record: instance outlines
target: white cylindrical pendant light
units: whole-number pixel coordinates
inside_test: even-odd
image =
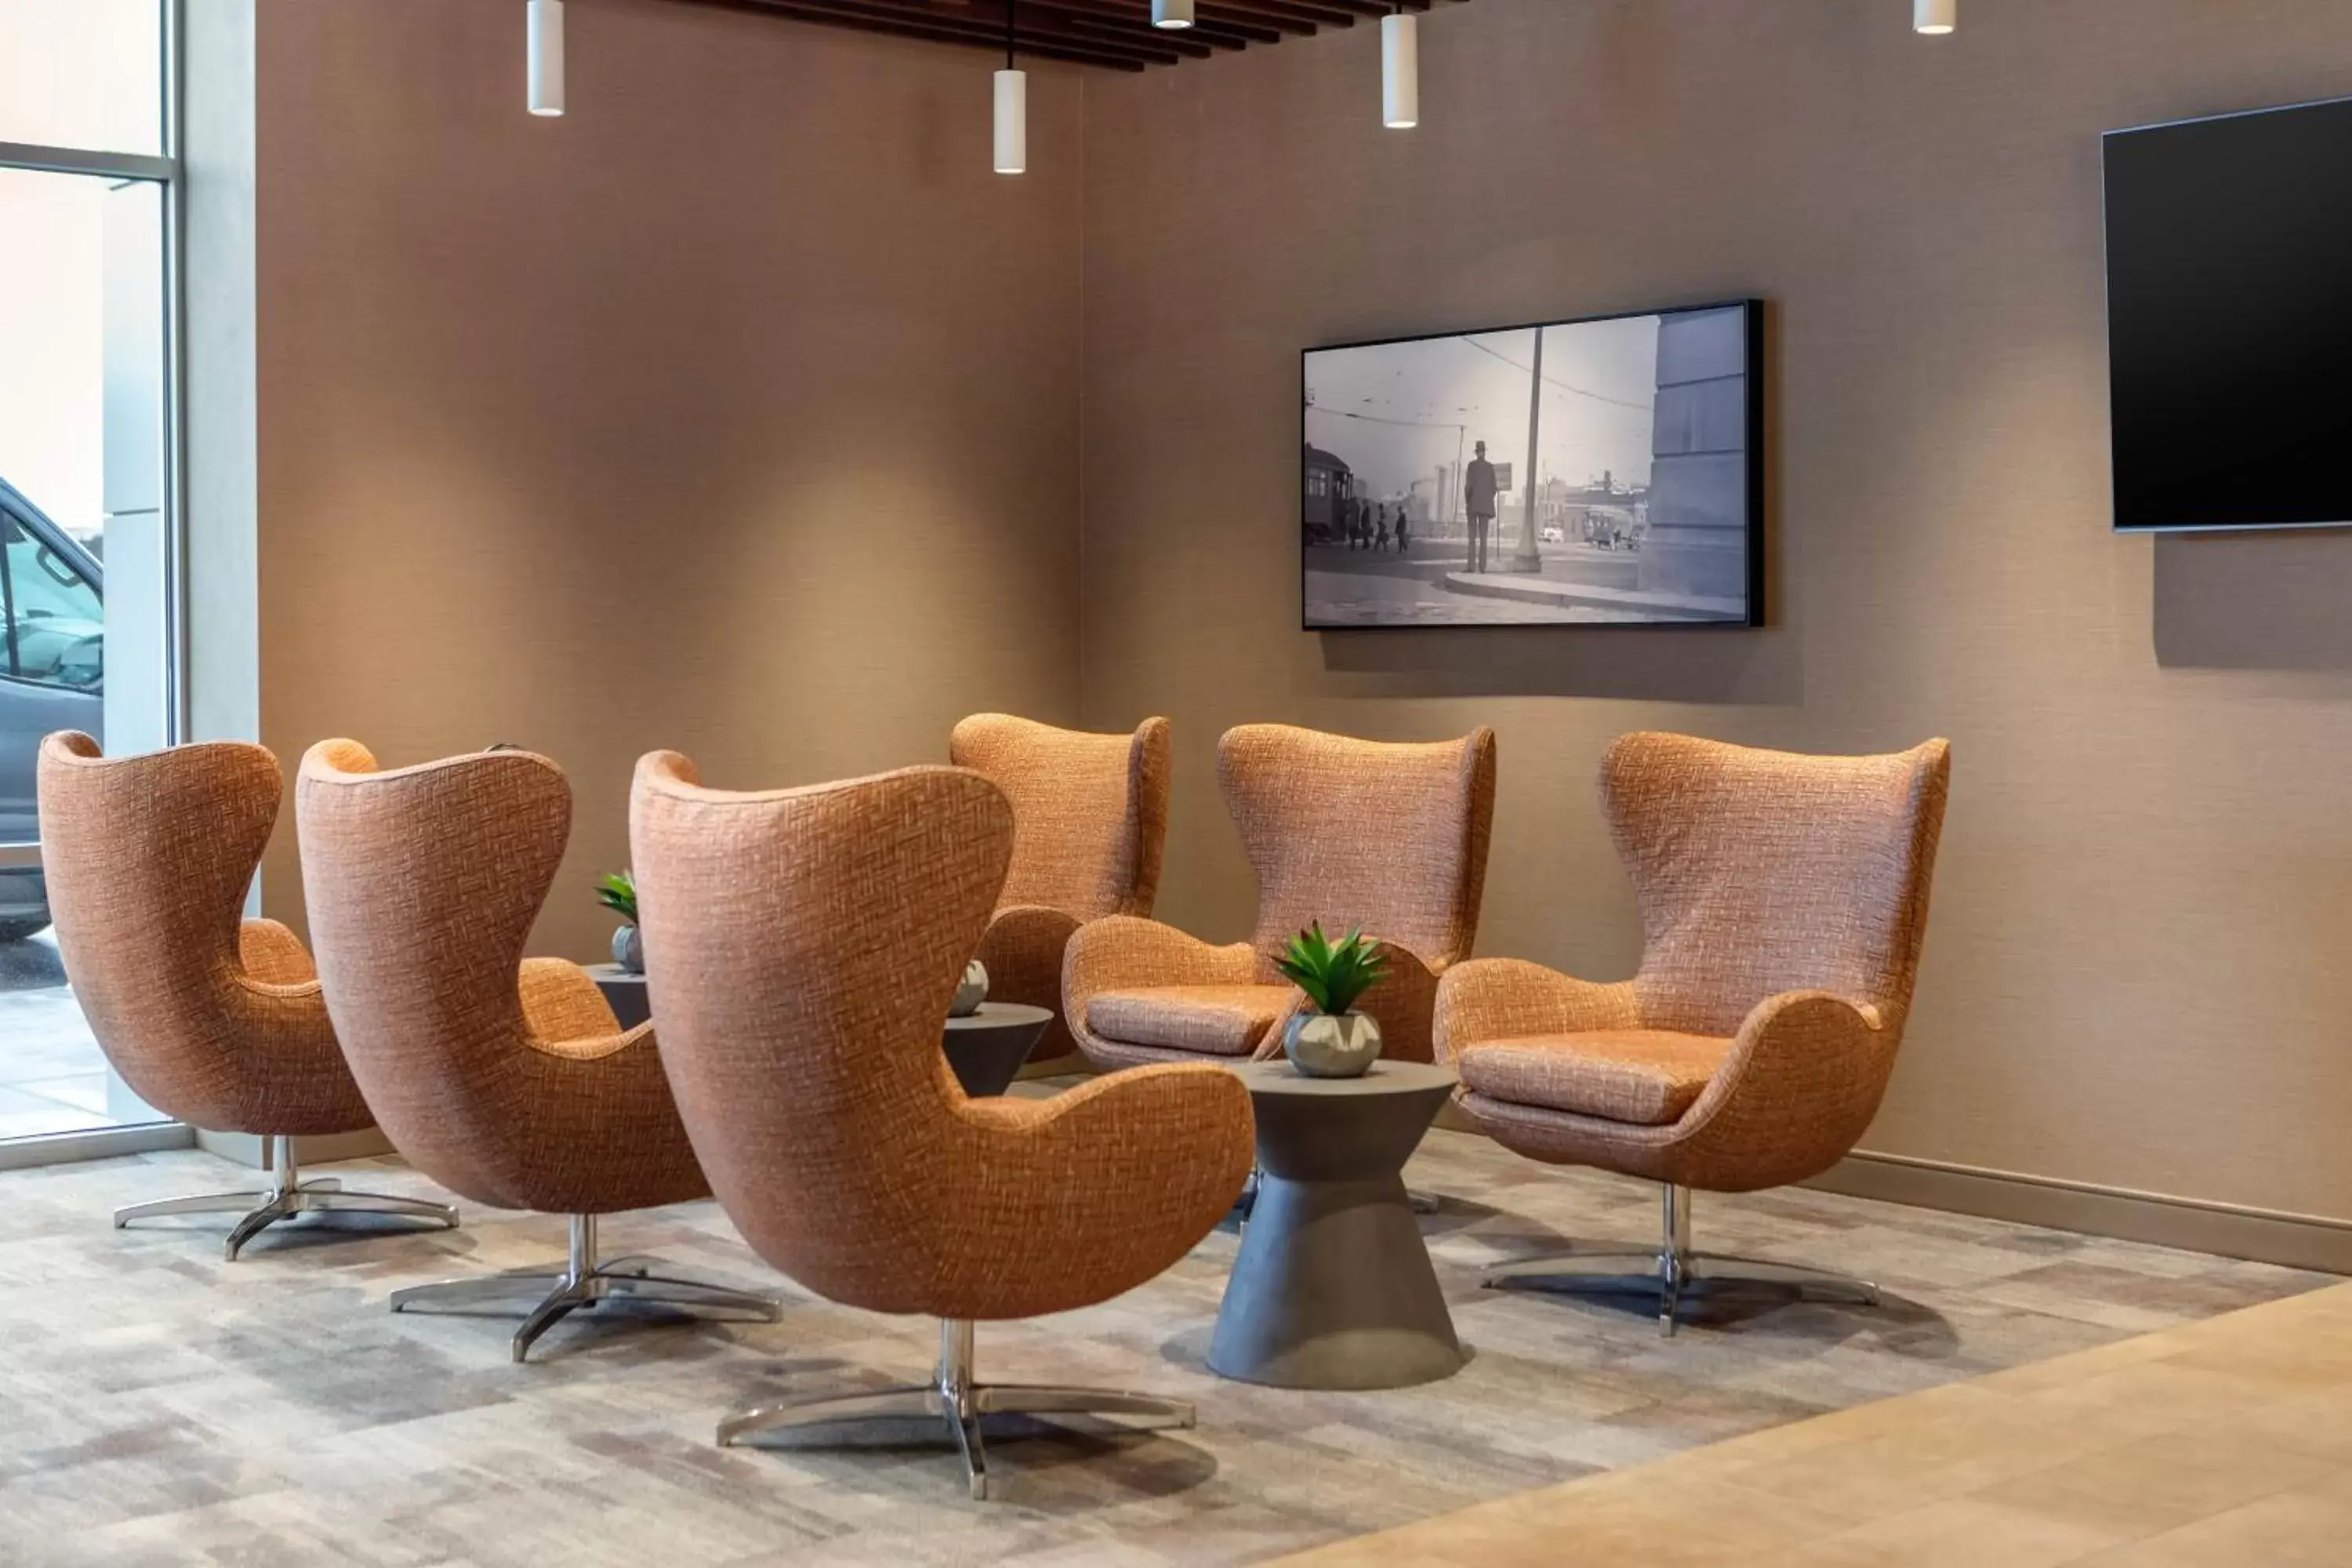
[[[1165,29],[1181,29],[1192,27],[1195,24],[1194,0],[1152,0],[1151,17],[1153,26]]]
[[[1393,130],[1415,128],[1419,120],[1418,99],[1417,15],[1398,11],[1381,17],[1383,125]]]
[[[527,0],[527,99],[530,113],[540,116],[562,116],[565,109],[565,71],[563,0]]]
[[[1950,34],[1956,30],[1958,0],[1914,0],[1915,31],[1923,35],[1938,36]]]
[[[1003,174],[1020,174],[1026,172],[1026,112],[1025,73],[1016,68],[1003,68],[994,73],[994,172]]]

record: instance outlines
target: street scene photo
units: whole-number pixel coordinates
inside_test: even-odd
[[[1303,624],[1308,628],[1473,625],[1754,623],[1752,582],[1759,543],[1751,446],[1761,382],[1751,364],[1756,304],[1735,305],[1311,351],[1305,354],[1302,483]]]

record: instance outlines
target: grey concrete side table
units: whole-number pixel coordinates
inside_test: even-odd
[[[1403,1183],[1402,1170],[1456,1083],[1451,1070],[1423,1064],[1381,1062],[1360,1079],[1304,1079],[1285,1060],[1235,1068],[1252,1094],[1262,1177],[1217,1321],[1208,1359],[1212,1371],[1236,1380],[1294,1388],[1365,1390],[1407,1386],[1448,1377],[1466,1363]]]
[[[583,966],[586,973],[596,984],[625,1032],[646,1022],[651,1015],[646,976],[641,972],[631,972],[612,962]]]
[[[1054,1016],[1047,1009],[1025,1005],[984,1003],[976,1016],[948,1019],[943,1042],[950,1065],[969,1097],[979,1098],[1000,1097],[1012,1083]],[[646,977],[607,963],[584,967],[606,999],[624,1030],[635,1027],[652,1016]]]
[[[1050,1010],[1029,1005],[984,1002],[974,1016],[947,1018],[943,1043],[950,1064],[969,1098],[993,1098],[1005,1093],[1053,1018]]]

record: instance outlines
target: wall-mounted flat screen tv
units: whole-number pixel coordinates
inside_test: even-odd
[[[2109,133],[2105,145],[2115,524],[2126,531],[2213,531],[2352,525],[2352,99]]]
[[[1754,300],[1323,348],[1304,353],[1300,492],[1304,626],[1312,629],[1466,626],[1748,626],[1761,624],[1762,306]]]

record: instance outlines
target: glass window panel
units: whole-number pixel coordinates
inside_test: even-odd
[[[161,0],[0,0],[0,141],[155,155],[163,152],[163,11]]]
[[[107,1067],[68,987],[47,925],[47,889],[36,853],[35,763],[41,737],[58,729],[86,730],[122,752],[154,748],[169,738],[166,493],[163,456],[165,336],[163,187],[152,183],[0,169],[0,1139],[160,1121]],[[20,0],[0,0],[1,16]]]

